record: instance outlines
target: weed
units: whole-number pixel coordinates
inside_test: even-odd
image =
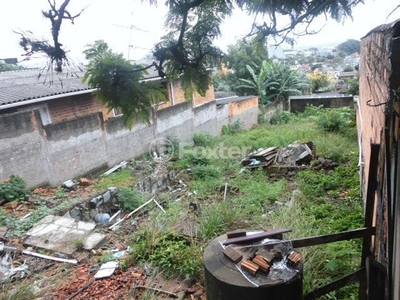
[[[222,126],[222,135],[234,135],[244,130],[244,122],[240,120],[236,120],[234,123]]]
[[[73,241],[73,243],[77,251],[79,251],[83,250],[84,244],[82,239],[77,239]]]
[[[120,206],[123,210],[130,211],[131,211],[135,209],[145,202],[145,196],[136,189],[132,187],[131,188],[125,187],[120,187],[119,190],[118,195],[118,199]]]
[[[195,146],[208,147],[212,146],[213,145],[215,141],[215,137],[207,133],[197,132],[196,134],[195,132],[192,138],[193,141]]]
[[[0,293],[0,300],[27,300],[36,299],[36,295],[33,291],[33,287],[25,283],[24,283],[11,287],[3,284]]]
[[[201,166],[195,166],[192,170],[193,178],[196,180],[203,180],[211,178],[219,179],[222,175],[222,173],[221,171],[218,167],[212,166],[203,166],[199,165]]]
[[[23,200],[30,194],[28,190],[25,189],[25,181],[20,177],[16,175],[11,175],[8,180],[4,181],[5,182],[0,183],[0,200],[12,201],[16,201]]]
[[[202,269],[201,248],[192,241],[191,242],[172,232],[168,231],[162,231],[155,228],[147,228],[147,230],[143,230],[137,233],[132,249],[132,255],[140,262],[148,262],[159,267],[161,271],[165,273],[166,276],[181,275],[190,278],[198,277]]]
[[[99,258],[99,262],[103,264],[111,261],[115,260],[115,258],[112,253],[108,253],[108,252],[104,254]]]

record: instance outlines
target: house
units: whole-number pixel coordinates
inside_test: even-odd
[[[117,110],[110,111],[98,102],[92,92],[96,90],[90,88],[86,83],[82,83],[83,71],[78,69],[70,70],[65,73],[60,75],[48,73],[44,73],[37,69],[30,69],[18,71],[0,72],[0,114],[11,113],[20,111],[35,110],[39,111],[43,125],[69,120],[78,117],[98,112],[102,112],[104,120],[114,117],[121,113]],[[204,97],[196,93],[193,94],[192,99],[185,99],[183,90],[179,79],[172,82],[160,78],[155,70],[150,70],[143,80],[146,81],[157,81],[165,87],[166,91],[166,101],[158,105],[157,109],[161,109],[190,100],[193,106],[197,106],[214,100],[214,93],[212,84]]]
[[[400,33],[400,19],[392,23],[379,26],[368,33],[361,41],[360,74],[360,95],[358,101],[357,121],[360,146],[360,156],[359,160],[363,199],[365,207],[365,227],[374,227],[375,234],[370,237],[364,238],[362,263],[366,268],[367,281],[361,282],[361,299],[400,299],[400,150],[400,99],[397,92],[400,87],[400,42],[398,38]]]

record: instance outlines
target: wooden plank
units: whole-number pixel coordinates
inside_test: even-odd
[[[379,158],[380,148],[380,144],[371,144],[371,149],[369,169],[368,176],[368,184],[366,194],[365,208],[364,227],[371,227],[373,223],[375,200],[377,185],[377,177]],[[371,256],[372,241],[371,236],[367,237],[363,237],[363,241],[361,259],[361,267],[365,267],[367,257]],[[363,300],[367,299],[367,284],[366,277],[360,281],[359,292],[359,300]]]
[[[240,253],[233,248],[229,246],[223,250],[223,254],[229,258],[232,261],[236,264],[237,263],[241,261],[243,257]]]
[[[263,156],[269,153],[270,152],[274,151],[279,147],[269,147],[269,148],[262,150],[256,153],[249,156],[250,157],[258,157]]]
[[[289,229],[279,229],[275,230],[267,231],[255,234],[248,235],[241,237],[234,238],[228,239],[221,243],[224,245],[234,244],[259,240],[273,236],[292,231]]]
[[[364,228],[348,231],[343,232],[324,235],[304,238],[291,240],[294,248],[298,248],[323,244],[358,238],[362,238],[369,237],[375,234],[375,227],[367,227],[369,228]]]
[[[303,300],[311,300],[318,299],[318,298],[331,292],[339,289],[343,287],[352,283],[360,281],[361,279],[366,277],[365,274],[366,276],[365,268],[362,268],[337,280],[332,282],[317,289],[307,294],[303,297]]]
[[[366,278],[368,289],[368,300],[380,300],[385,299],[386,279],[386,270],[384,266],[376,261],[372,258],[367,258],[366,267]],[[393,298],[388,298],[391,299]]]

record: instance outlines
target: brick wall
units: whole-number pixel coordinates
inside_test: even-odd
[[[382,131],[385,125],[385,105],[380,105],[386,103],[389,97],[389,76],[391,72],[390,57],[390,47],[391,35],[387,33],[378,31],[373,31],[361,40],[360,79],[360,94],[358,104],[357,124],[361,143],[362,165],[362,172],[363,186],[367,187],[368,172],[370,165],[369,159],[370,155],[370,147],[371,143],[378,144],[382,144]]]
[[[94,96],[89,93],[75,96],[66,97],[59,99],[53,100],[48,102],[48,106],[51,117],[53,123],[74,119],[74,118],[100,112],[102,113],[105,119],[106,119],[114,115],[112,112],[108,113],[108,109],[101,105],[100,101],[97,101]]]
[[[256,106],[258,109],[258,97],[251,97],[253,98],[246,99],[240,100],[242,101],[237,101],[229,103],[229,116],[233,117],[234,116],[239,115],[246,111],[246,110],[255,108]]]

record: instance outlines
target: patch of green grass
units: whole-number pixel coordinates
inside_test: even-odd
[[[126,168],[127,169],[122,169],[111,174],[106,177],[101,178],[100,180],[93,185],[93,188],[96,193],[98,193],[102,192],[110,187],[124,187],[131,186],[134,181],[134,178],[132,174],[130,169]]]
[[[193,239],[190,241],[175,233],[167,230],[160,230],[154,227],[147,228],[136,233],[131,253],[138,262],[148,262],[157,267],[168,277],[176,274],[180,274],[186,278],[194,278],[199,277],[203,267],[202,260],[201,246],[200,248]]]

